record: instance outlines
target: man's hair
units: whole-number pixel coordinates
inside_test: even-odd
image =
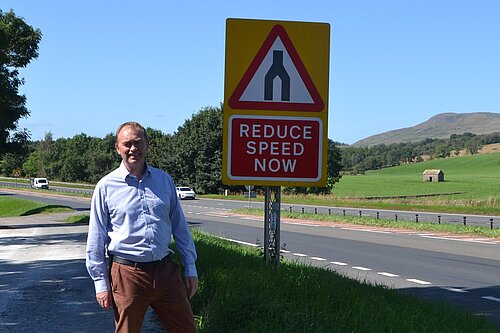
[[[118,140],[118,135],[123,128],[126,127],[130,127],[136,129],[138,129],[142,131],[147,144],[149,144],[149,140],[147,136],[147,133],[144,127],[139,123],[130,121],[131,122],[126,122],[120,125],[116,131],[116,136],[115,134],[116,143]]]

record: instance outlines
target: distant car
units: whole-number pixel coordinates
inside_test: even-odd
[[[30,180],[30,184],[32,188],[45,189],[49,189],[49,183],[47,179],[45,178],[31,178]]]
[[[179,199],[195,199],[195,193],[191,188],[187,187],[182,187],[176,187],[176,189],[177,195]]]

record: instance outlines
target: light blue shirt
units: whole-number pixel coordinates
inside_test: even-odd
[[[94,281],[96,292],[111,290],[109,282],[109,271],[106,256],[106,249],[110,255],[117,255],[129,260],[140,262],[147,262],[159,260],[173,252],[169,247],[173,236],[183,264],[185,268],[185,277],[197,277],[195,262],[197,257],[195,246],[179,201],[177,197],[175,185],[171,177],[165,172],[147,165],[146,171],[141,180],[129,173],[122,161],[119,168],[104,177],[97,183],[92,197],[86,253],[86,263],[89,274]]]

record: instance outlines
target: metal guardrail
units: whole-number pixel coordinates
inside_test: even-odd
[[[435,213],[429,212],[395,211],[368,209],[349,208],[339,207],[316,207],[312,206],[302,207],[296,205],[287,207],[283,204],[282,209],[291,213],[316,214],[364,217],[379,219],[411,221],[417,223],[423,222],[441,224],[451,224],[467,226],[480,226],[492,229],[496,228],[500,228],[500,216],[490,216],[463,214]]]

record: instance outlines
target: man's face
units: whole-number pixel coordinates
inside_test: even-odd
[[[129,171],[138,170],[144,167],[146,152],[147,154],[148,145],[143,133],[140,128],[136,128],[125,125],[117,135],[116,150],[121,157],[125,165]]]

